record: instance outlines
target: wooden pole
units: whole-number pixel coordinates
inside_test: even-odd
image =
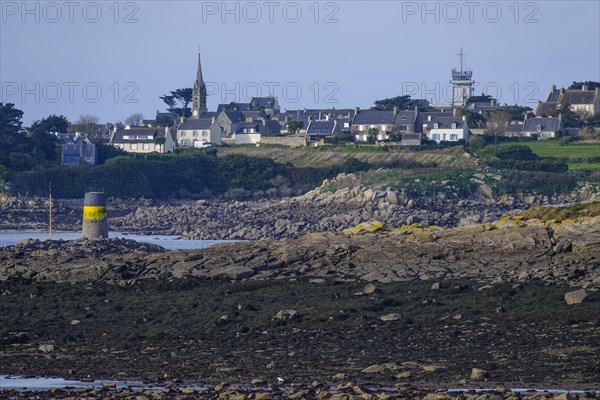
[[[49,239],[52,240],[52,200],[51,181],[49,184]]]

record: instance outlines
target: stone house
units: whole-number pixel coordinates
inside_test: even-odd
[[[546,102],[539,101],[535,113],[536,116],[551,116],[555,115],[558,109],[566,104],[570,105],[571,110],[585,116],[595,115],[600,113],[600,87],[593,90],[588,90],[587,86],[584,86],[580,89],[557,89],[555,85],[551,85],[551,90]]]

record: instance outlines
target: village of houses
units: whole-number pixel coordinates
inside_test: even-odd
[[[207,96],[199,55],[196,77],[193,88],[191,116],[185,118],[173,113],[156,111],[156,119],[142,121],[136,126],[118,123],[98,125],[94,141],[77,132],[57,134],[62,147],[62,164],[96,163],[95,142],[108,143],[127,152],[138,153],[169,153],[180,147],[205,148],[224,144],[241,145],[266,145],[275,144],[293,147],[323,145],[327,139],[338,137],[350,138],[346,144],[355,145],[384,143],[393,138],[398,146],[418,146],[423,143],[460,142],[467,141],[471,135],[483,135],[487,129],[470,127],[463,111],[482,113],[503,107],[493,99],[483,102],[470,100],[473,96],[473,71],[463,68],[461,50],[461,69],[452,69],[453,100],[451,105],[434,107],[425,99],[411,100],[418,105],[411,109],[374,110],[370,109],[321,109],[281,110],[277,97],[254,97],[247,103],[236,102],[219,104],[215,112],[207,110]],[[573,111],[583,115],[595,115],[600,113],[600,88],[588,89],[585,85],[579,89],[556,88],[553,84],[546,101],[539,101],[533,115],[525,113],[520,120],[507,121],[500,134],[505,136],[532,137],[543,140],[574,133],[563,122],[557,111],[568,104]]]

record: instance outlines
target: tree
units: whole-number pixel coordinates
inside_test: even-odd
[[[34,122],[30,127],[31,131],[35,132],[36,130],[47,133],[58,132],[62,133],[67,132],[67,129],[70,123],[66,117],[62,115],[59,116],[54,114],[40,120]]]
[[[4,135],[17,135],[22,125],[21,119],[22,121],[23,112],[15,108],[13,103],[0,103],[0,133]]]
[[[76,128],[77,131],[85,134],[92,140],[96,139],[98,135],[97,125],[99,121],[99,117],[93,114],[85,114],[79,116],[77,120],[73,123],[72,128]]]
[[[368,134],[367,141],[369,144],[373,144],[376,142],[378,133],[379,133],[379,129],[374,127],[367,130]]]
[[[167,109],[168,111],[181,117],[189,117],[191,114],[191,109],[188,104],[192,101],[193,88],[180,88],[170,92],[170,94],[158,97],[169,107]]]
[[[568,89],[582,89],[583,85],[587,86],[588,91],[589,90],[595,90],[596,88],[600,88],[600,82],[592,81],[582,81],[580,82],[574,81]]]
[[[173,126],[173,119],[165,116],[160,116],[156,119],[156,123],[158,127],[169,127]]]
[[[462,113],[466,118],[469,128],[484,128],[486,125],[486,119],[485,115],[479,113],[471,110],[466,109],[462,109]]]
[[[162,136],[159,136],[154,139],[155,144],[159,145],[160,151],[158,152],[163,153],[164,153],[164,146],[166,142],[166,137]]]
[[[561,116],[563,125],[565,127],[574,128],[578,128],[583,126],[582,120],[580,115],[572,110],[570,104],[565,103],[560,106],[555,112],[554,116]]]
[[[487,119],[487,133],[493,134],[496,140],[498,135],[504,134],[508,125],[512,119],[510,114],[505,111],[498,111],[491,114]]]
[[[144,116],[140,113],[134,113],[125,119],[125,124],[129,124],[131,126],[140,126],[143,120],[144,120]]]
[[[411,100],[410,95],[405,95],[403,96],[397,96],[392,98],[388,98],[380,100],[376,100],[373,107],[370,109],[381,111],[391,111],[396,107],[400,110],[405,109],[414,108],[415,102]]]
[[[295,134],[301,129],[304,127],[304,122],[302,121],[289,121],[287,127],[287,132],[290,134]]]
[[[467,101],[468,105],[469,103],[482,102],[488,103],[495,99],[490,95],[482,94],[478,96],[473,96],[468,99]]]

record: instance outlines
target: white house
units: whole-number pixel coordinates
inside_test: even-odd
[[[177,143],[179,146],[190,147],[197,147],[202,142],[207,141],[220,146],[222,139],[222,130],[215,117],[209,118],[186,119],[177,127]]]
[[[162,153],[169,153],[175,150],[176,144],[174,136],[175,131],[169,127],[161,128],[132,128],[128,125],[124,128],[119,128],[113,131],[110,142],[114,146],[128,152],[143,153],[157,152]]]
[[[424,133],[427,138],[428,139],[439,143],[443,141],[448,141],[455,142],[462,139],[467,140],[469,131],[467,122],[465,116],[461,117],[436,117],[429,115],[425,126]]]

